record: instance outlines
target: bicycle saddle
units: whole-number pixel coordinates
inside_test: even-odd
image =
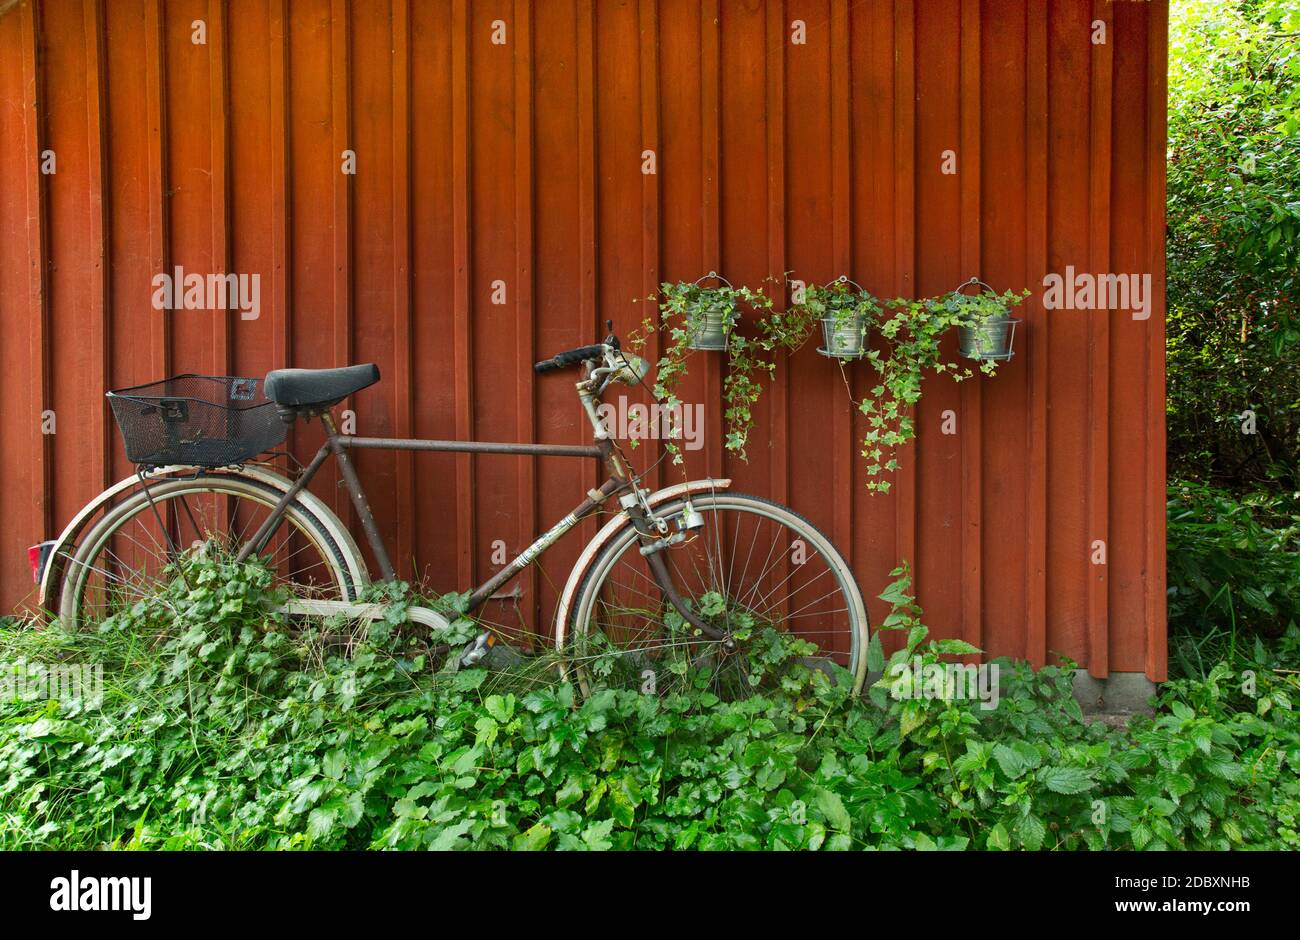
[[[378,367],[372,363],[329,369],[289,369],[273,370],[266,375],[264,387],[266,397],[284,407],[303,407],[334,403],[353,393],[376,383],[380,377]]]

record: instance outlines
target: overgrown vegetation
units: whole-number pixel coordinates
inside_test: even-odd
[[[1268,485],[1300,490],[1300,368],[1296,368],[1300,334],[1300,47],[1300,9],[1290,0],[1179,0],[1173,5],[1170,29],[1167,292],[1169,463],[1171,476],[1224,486],[1240,492]]]
[[[666,697],[603,690],[581,700],[551,673],[505,676],[480,670],[434,672],[425,642],[386,620],[363,629],[332,624],[295,634],[264,615],[268,576],[256,567],[199,559],[185,582],[80,636],[18,624],[0,630],[0,658],[9,663],[92,660],[105,666],[105,694],[98,708],[29,696],[0,704],[0,848],[499,848],[568,849],[1153,848],[1300,847],[1300,727],[1291,706],[1297,678],[1261,670],[1250,680],[1221,665],[1203,679],[1169,684],[1158,719],[1137,719],[1126,732],[1082,722],[1065,669],[1033,670],[1002,660],[1000,703],[991,710],[949,694],[933,698],[891,697],[890,688],[906,682],[890,666],[969,651],[957,641],[930,642],[903,571],[885,595],[895,606],[886,628],[900,636],[899,649],[887,660],[877,639],[871,657],[892,679],[855,701],[822,670],[787,670],[769,693],[726,703],[707,691],[707,679]]]
[[[1171,487],[1168,509],[1168,605],[1171,669],[1176,675],[1205,676],[1212,665],[1223,660],[1235,666],[1258,665],[1300,666],[1300,514],[1300,501],[1293,495],[1256,494],[1245,498],[1201,484],[1184,483]]]
[[[1288,0],[1179,0],[1172,6],[1169,92],[1167,340],[1169,493],[1168,551],[1170,672],[1202,678],[1216,662],[1295,665],[1300,581],[1300,381],[1300,319],[1296,316],[1300,273],[1300,9]]]

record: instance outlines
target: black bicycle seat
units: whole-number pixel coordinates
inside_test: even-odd
[[[304,407],[334,403],[358,391],[376,383],[380,377],[377,365],[369,363],[360,365],[328,369],[291,369],[273,370],[266,375],[264,387],[266,396],[277,404],[286,407]]]

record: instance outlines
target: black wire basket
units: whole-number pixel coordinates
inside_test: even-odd
[[[176,464],[213,468],[238,464],[279,445],[287,437],[288,425],[282,420],[273,402],[265,398],[259,379],[185,374],[146,384],[106,393],[124,440],[128,460],[141,466],[154,467]]]

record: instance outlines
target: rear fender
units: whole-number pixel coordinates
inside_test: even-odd
[[[39,602],[42,609],[50,612],[58,609],[64,563],[75,552],[80,536],[101,513],[139,483],[139,478],[134,475],[121,480],[101,493],[82,508],[57,538],[42,571],[40,583]],[[297,498],[309,512],[319,520],[347,557],[349,570],[354,584],[359,589],[369,583],[368,574],[357,544],[341,521],[323,501],[304,489]],[[286,492],[292,485],[291,481],[281,474],[262,465],[246,465],[241,468],[210,470],[191,466],[171,465],[151,473],[150,478],[194,475],[201,472],[211,476],[224,475],[248,478]]]

